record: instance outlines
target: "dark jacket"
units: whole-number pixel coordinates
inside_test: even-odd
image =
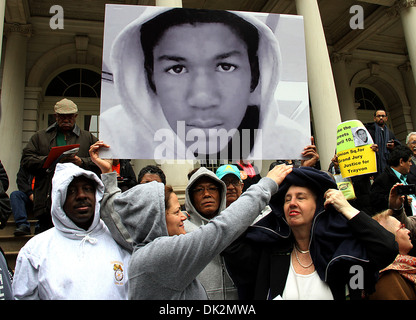
[[[335,299],[345,299],[345,286],[349,285],[352,275],[350,271],[352,266],[359,265],[363,267],[364,273],[364,287],[367,292],[372,292],[378,276],[378,271],[393,262],[399,251],[393,235],[386,230],[366,214],[361,212],[349,221],[340,213],[331,207],[325,210],[323,206],[323,193],[330,188],[336,188],[335,182],[326,174],[312,168],[302,167],[293,170],[281,185],[278,192],[270,202],[272,212],[252,227],[226,250],[225,255],[226,262],[233,280],[238,287],[240,299],[272,299],[278,295],[282,295],[285,286],[290,264],[290,257],[294,240],[290,229],[284,217],[283,208],[283,198],[290,185],[295,184],[308,187],[317,192],[317,209],[315,214],[311,231],[310,250],[312,259],[316,270],[320,278],[328,284]],[[360,297],[361,290],[354,290],[350,289],[350,297]]]
[[[4,191],[6,192],[8,188],[9,184],[9,181],[7,173],[0,160],[0,182],[3,186]]]
[[[131,164],[129,159],[120,159],[120,177],[118,177],[118,187],[123,191],[125,191],[135,186],[137,183],[136,175]]]
[[[19,171],[17,174],[16,182],[17,184],[18,190],[24,192],[28,197],[32,194],[33,194],[32,184],[33,178],[34,176],[28,172],[25,168],[21,167],[20,167]]]
[[[34,205],[33,209],[35,217],[49,212],[50,206],[50,198],[51,182],[54,171],[47,173],[43,166],[52,147],[56,147],[56,137],[58,130],[56,123],[46,129],[39,131],[32,136],[23,151],[21,165],[30,173],[35,176],[34,197]],[[76,124],[70,136],[67,140],[67,144],[80,144],[79,150],[77,156],[82,159],[82,163],[81,168],[93,171],[99,174],[99,169],[91,160],[89,156],[89,147],[99,140],[89,132],[81,129]]]
[[[384,168],[388,166],[388,159],[390,152],[386,147],[386,145],[389,140],[393,140],[395,146],[402,144],[398,141],[393,133],[389,130],[387,126],[384,126],[385,138],[384,144],[381,140],[380,142],[380,138],[377,134],[377,131],[380,127],[374,122],[365,124],[365,126],[372,138],[374,143],[378,145],[379,150],[376,154],[377,166],[377,172],[380,173],[384,170]]]
[[[416,161],[414,157],[412,155],[412,165],[410,167],[410,171],[408,175],[407,176],[407,180],[408,184],[416,184]]]
[[[378,175],[371,187],[370,192],[372,203],[376,214],[389,208],[389,197],[390,191],[394,184],[401,183],[400,179],[395,174],[390,167],[386,167],[382,173]],[[408,202],[404,201],[404,207],[405,211],[408,216],[412,216],[412,210]]]
[[[376,129],[375,130],[377,124],[374,122],[369,122],[371,123],[366,123],[365,126],[372,138],[374,143],[378,143],[375,141],[377,140],[376,137],[375,133]],[[397,140],[393,132],[389,130],[387,126],[386,127],[385,125],[384,130],[386,130],[387,136],[387,141],[391,139],[395,140],[394,141],[395,146],[397,145],[401,145],[400,141]]]
[[[6,192],[9,185],[8,175],[7,175],[6,171],[0,161],[0,229],[6,228],[5,227],[10,216],[12,214],[10,200],[8,195]]]

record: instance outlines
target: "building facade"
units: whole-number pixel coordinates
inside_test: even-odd
[[[3,32],[1,56],[1,95],[0,158],[9,176],[10,184],[9,192],[16,190],[15,179],[19,166],[22,149],[36,131],[47,127],[53,119],[53,105],[64,96],[76,101],[79,108],[78,125],[99,136],[98,122],[100,101],[104,17],[105,3],[143,5],[181,6],[185,7],[295,14],[304,15],[312,129],[324,169],[328,166],[336,145],[336,126],[342,121],[358,119],[365,123],[373,121],[374,108],[385,108],[389,116],[388,124],[398,139],[404,142],[406,134],[416,129],[416,68],[412,68],[416,62],[416,0],[257,0],[248,1],[240,0],[123,0],[115,1],[93,0],[68,0],[56,1],[56,7],[46,0],[0,0],[0,27]],[[179,192],[185,188],[187,181],[186,174],[198,164],[176,163],[162,165],[169,183]],[[152,160],[133,159],[136,173]],[[264,161],[261,170],[265,174],[271,161]]]

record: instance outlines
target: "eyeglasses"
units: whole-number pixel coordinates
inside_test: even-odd
[[[379,118],[383,118],[388,116],[386,115],[377,115],[374,117]]]
[[[401,223],[400,226],[396,231],[397,232],[402,229],[405,229],[406,228],[405,224]]]
[[[223,180],[224,184],[225,182],[226,187],[231,186],[229,185],[234,185],[232,186],[236,187],[240,186],[241,182],[238,180]]]
[[[204,193],[207,192],[212,195],[213,194],[217,193],[219,189],[220,188],[212,186],[210,187],[206,187],[208,188],[202,187],[197,187],[191,191],[195,194],[200,195],[206,194]]]

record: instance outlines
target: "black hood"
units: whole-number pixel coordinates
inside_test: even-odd
[[[337,185],[328,173],[309,167],[301,167],[295,168],[285,179],[279,187],[278,191],[271,199],[269,204],[272,210],[271,213],[257,223],[254,228],[250,228],[247,237],[258,242],[272,243],[282,238],[288,238],[291,232],[289,227],[286,222],[283,210],[284,198],[290,186],[294,185],[298,186],[307,187],[313,191],[317,196],[317,209],[314,215],[324,210],[324,199],[323,197],[326,191],[331,188],[337,189]]]
[[[317,196],[317,213],[323,209],[324,197],[325,192],[329,189],[337,189],[337,184],[328,173],[309,167],[300,167],[298,168],[294,168],[290,174],[285,179],[279,187],[278,192],[271,198],[270,205],[273,211],[284,217],[283,208],[284,198],[290,186],[294,185],[302,187],[306,187],[313,191]]]

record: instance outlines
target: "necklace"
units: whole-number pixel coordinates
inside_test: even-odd
[[[296,259],[301,267],[305,268],[305,269],[310,267],[313,263],[312,258],[310,264],[306,265],[306,266],[301,263],[297,253],[297,250],[293,250],[295,251],[295,255]]]
[[[309,250],[305,250],[305,251],[300,249],[297,245],[298,244],[293,245],[295,246],[296,250],[303,254],[305,254],[309,253]]]

